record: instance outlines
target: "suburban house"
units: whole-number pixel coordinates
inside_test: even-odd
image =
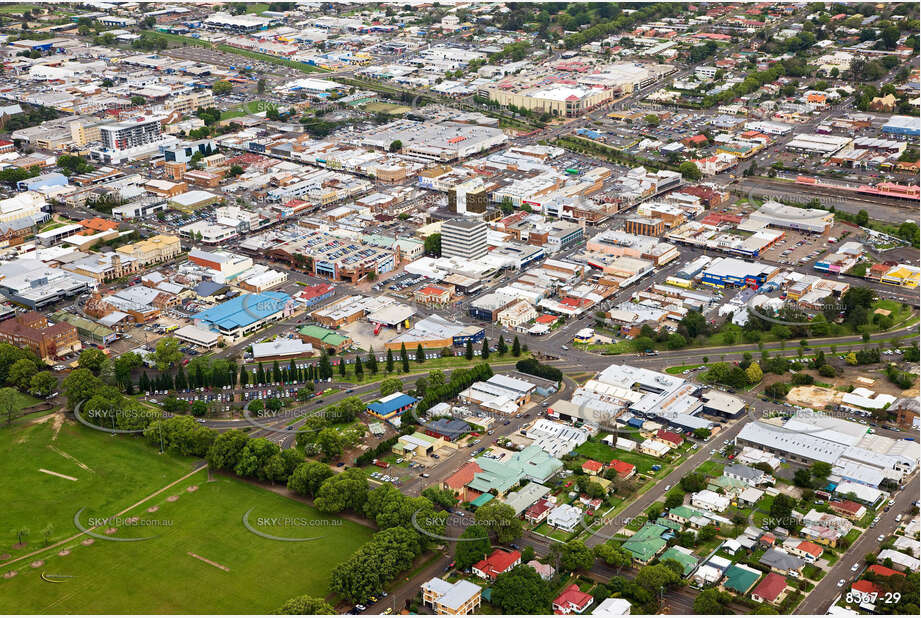
[[[742,595],[746,595],[761,577],[762,572],[741,564],[734,564],[726,570],[724,578],[720,586],[721,590],[735,592]]]
[[[723,474],[727,477],[738,480],[751,487],[755,487],[762,484],[774,484],[775,481],[773,477],[756,468],[742,464],[734,464],[726,465]]]
[[[583,472],[591,476],[595,476],[599,474],[603,468],[603,463],[590,459],[582,463],[582,468]]]
[[[824,551],[821,546],[810,541],[798,541],[792,540],[789,544],[785,543],[785,547],[791,554],[802,558],[808,563],[813,564],[819,559]]]
[[[864,506],[851,500],[833,500],[828,503],[830,509],[839,515],[851,520],[859,521],[865,516],[867,511]]]
[[[421,585],[423,605],[430,607],[439,615],[467,615],[474,614],[481,603],[481,587],[465,580],[460,580],[452,584],[439,578],[435,577]]]
[[[800,577],[805,564],[804,560],[780,549],[774,548],[768,548],[759,560],[759,563],[770,568],[773,572],[784,575],[788,575],[792,577]]]
[[[526,564],[531,567],[540,575],[543,580],[548,581],[552,578],[556,571],[551,565],[541,563],[536,560],[532,560]]]
[[[473,565],[471,570],[476,575],[482,578],[493,582],[497,576],[501,574],[509,571],[521,563],[521,552],[514,550],[509,552],[499,549],[497,549],[486,558]]]
[[[726,510],[730,504],[730,498],[710,490],[706,489],[691,495],[691,505],[698,508],[704,509],[711,512],[721,512]]]
[[[609,616],[624,616],[631,615],[632,606],[628,600],[623,598],[606,598],[592,611],[592,615]]]
[[[764,578],[755,588],[751,594],[752,599],[757,602],[776,604],[782,601],[788,586],[786,579],[783,576],[776,573],[769,573]]]
[[[636,466],[632,464],[615,459],[612,459],[607,465],[607,469],[614,469],[618,477],[622,479],[628,479],[636,474]]]
[[[551,526],[571,533],[582,519],[582,511],[577,507],[567,504],[563,504],[554,508],[547,516],[547,523]]]
[[[659,441],[667,444],[673,448],[678,448],[683,444],[684,438],[678,434],[664,429],[659,429],[655,435],[655,439]]]
[[[526,521],[534,525],[536,525],[546,519],[554,504],[546,499],[541,499],[526,510],[524,516]]]
[[[581,591],[578,585],[574,583],[567,587],[552,603],[552,608],[555,614],[582,614],[592,603],[594,599],[590,594]]]

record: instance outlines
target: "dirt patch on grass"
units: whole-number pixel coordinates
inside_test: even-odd
[[[834,390],[815,386],[796,386],[791,389],[786,399],[794,404],[809,407],[816,409],[822,409],[827,405],[835,405],[841,402],[842,393]]]
[[[54,452],[71,461],[85,471],[92,472],[92,470],[86,465],[81,462],[71,455],[61,450],[54,446],[49,444],[48,447]],[[58,430],[60,426],[56,426]],[[55,432],[55,436],[57,435]]]

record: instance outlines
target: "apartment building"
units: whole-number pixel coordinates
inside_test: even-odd
[[[436,577],[422,584],[423,605],[430,606],[438,615],[468,615],[474,613],[481,603],[481,587],[465,580],[459,580],[453,584]]]

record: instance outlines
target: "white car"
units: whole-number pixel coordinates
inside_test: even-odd
[[[852,573],[853,572],[857,572],[858,571],[860,567],[859,563],[855,563],[851,568]]]
[[[846,580],[842,579],[837,582],[837,587],[841,588],[842,587],[844,586]]]
[[[888,506],[894,506],[895,502],[894,498],[888,501]]]
[[[877,539],[880,543],[884,542],[885,538],[885,536],[883,535],[879,535]]]

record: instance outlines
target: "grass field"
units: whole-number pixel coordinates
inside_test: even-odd
[[[192,470],[192,462],[159,455],[134,439],[96,432],[67,421],[55,432],[55,416],[43,423],[33,423],[27,419],[0,430],[0,475],[4,478],[3,497],[4,508],[3,527],[0,531],[0,554],[9,553],[14,557],[37,549],[44,541],[40,532],[48,523],[55,527],[49,541],[54,542],[68,537],[76,532],[72,521],[75,513],[83,507],[87,507],[86,518],[116,512]],[[17,539],[13,530],[24,526],[30,528],[28,547],[18,550],[11,548]],[[40,468],[77,478],[72,481],[39,472]]]
[[[250,114],[266,111],[268,105],[266,102],[257,100],[253,101],[249,101],[238,106],[230,108],[221,113],[221,120],[225,120],[243,116]]]
[[[11,14],[20,15],[27,10],[41,8],[37,5],[33,4],[2,4],[0,7],[0,14]]]
[[[140,516],[145,526],[120,525],[113,538],[155,537],[138,543],[98,540],[83,546],[84,536],[2,569],[3,573],[13,569],[19,573],[10,579],[0,578],[0,613],[269,613],[289,598],[303,594],[326,597],[330,571],[369,538],[373,530],[350,521],[324,516],[307,505],[232,478],[220,476],[209,482],[204,469],[121,516]],[[90,507],[80,519],[85,527],[92,517],[115,514],[191,471],[196,461],[161,455],[136,439],[117,438],[65,423],[53,444],[93,469],[91,474],[47,447],[54,429],[47,424],[23,428],[15,426],[1,434],[0,471],[6,472],[4,521],[9,527],[24,521],[33,531],[26,553],[44,545],[38,533],[48,519],[55,524],[55,541],[77,534],[72,517],[83,506]],[[321,537],[314,541],[292,542],[266,539],[246,529],[241,518],[252,508],[247,522],[259,531],[285,538]],[[39,466],[79,478],[75,482],[31,471]],[[42,573],[72,576],[53,586],[40,579]],[[15,540],[11,532],[4,530],[4,552]],[[46,564],[31,569],[30,560],[42,559]],[[264,518],[288,519],[269,526]],[[57,555],[64,548],[70,555]],[[25,470],[21,461],[31,462]]]

